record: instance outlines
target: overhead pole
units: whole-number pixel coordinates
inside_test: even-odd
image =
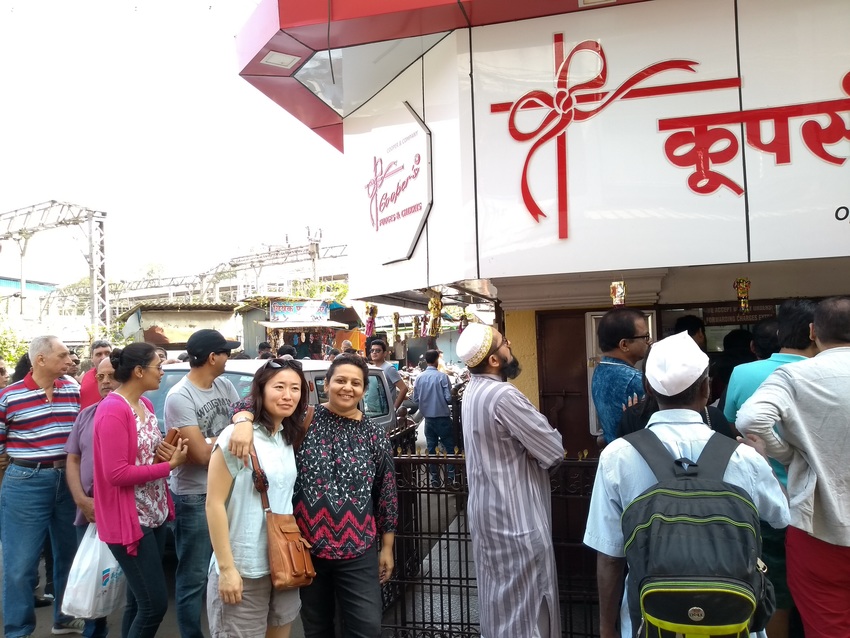
[[[88,219],[88,229],[89,251],[87,258],[90,275],[91,326],[98,331],[94,336],[108,334],[111,322],[108,294],[108,285],[106,277],[105,242],[105,213],[92,211]]]
[[[90,281],[91,329],[93,334],[103,334],[109,329],[110,319],[105,261],[105,223],[106,213],[67,203],[52,200],[0,214],[0,240],[14,240],[19,248],[21,259],[21,311],[23,315],[26,286],[24,259],[29,239],[36,233],[62,227],[78,227],[82,229],[88,241],[88,250],[87,259],[89,266]]]

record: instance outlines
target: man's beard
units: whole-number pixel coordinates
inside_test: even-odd
[[[500,363],[499,373],[504,382],[510,379],[515,379],[521,372],[521,367],[517,358],[513,357],[512,361],[509,364],[505,356]]]

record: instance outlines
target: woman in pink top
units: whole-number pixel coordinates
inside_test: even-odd
[[[122,638],[143,638],[155,636],[167,609],[168,595],[162,560],[166,535],[165,521],[173,518],[173,508],[166,480],[171,469],[186,462],[188,452],[185,440],[179,439],[175,447],[163,442],[152,405],[141,393],[158,388],[163,375],[161,362],[152,344],[134,343],[123,349],[113,350],[110,356],[115,378],[121,385],[101,402],[95,414],[93,437],[94,461],[94,503],[99,537],[106,543],[124,571],[128,586],[127,603],[122,624]]]

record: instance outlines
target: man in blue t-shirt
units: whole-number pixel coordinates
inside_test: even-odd
[[[597,331],[599,347],[603,355],[595,369],[592,380],[591,394],[606,444],[612,442],[616,437],[624,406],[632,398],[640,399],[644,396],[643,375],[633,366],[646,357],[651,340],[645,315],[641,311],[624,307],[619,307],[607,312],[600,321]]]

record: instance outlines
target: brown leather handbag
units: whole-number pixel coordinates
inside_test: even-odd
[[[266,515],[270,572],[273,586],[277,589],[294,589],[310,585],[316,575],[309,550],[311,546],[301,535],[294,516],[272,513],[267,496],[269,482],[260,465],[255,452],[252,448],[251,455],[254,485],[261,495],[262,504]]]

